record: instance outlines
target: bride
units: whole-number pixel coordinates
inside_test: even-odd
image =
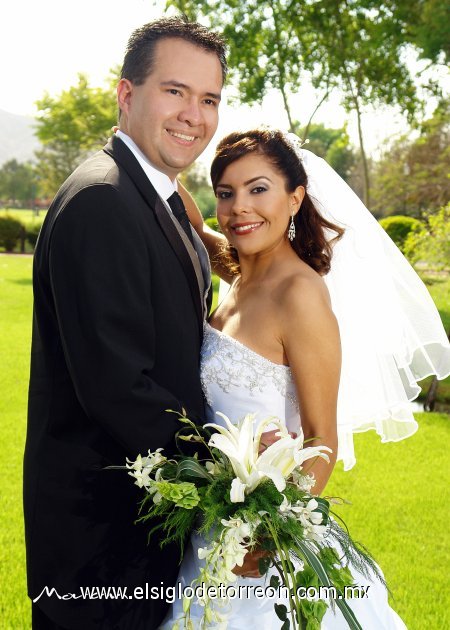
[[[191,222],[208,249],[214,270],[232,286],[205,327],[201,361],[201,377],[209,412],[208,421],[221,422],[215,411],[224,412],[234,423],[250,412],[260,421],[275,415],[295,434],[301,426],[305,437],[334,450],[329,464],[319,457],[308,471],[315,479],[314,493],[323,493],[337,458],[343,459],[346,470],[354,464],[352,432],[375,428],[384,440],[400,439],[412,434],[417,426],[407,403],[418,391],[416,380],[432,372],[445,377],[450,353],[437,312],[421,282],[378,225],[352,192],[322,160],[302,148],[295,138],[278,131],[262,129],[228,135],[219,143],[210,173],[217,200],[217,217],[223,236],[206,227],[192,199],[181,189]],[[388,604],[386,588],[375,578],[370,582],[350,566],[356,584],[368,587],[366,598],[348,600],[363,630],[400,629],[406,626]],[[251,598],[230,600],[226,627],[230,630],[245,629],[255,621],[261,630],[278,629],[281,623],[274,611],[274,600]],[[196,552],[206,543],[194,533],[181,565],[178,582],[187,587],[198,574],[201,563]],[[242,567],[235,568],[239,584],[267,585],[258,572],[258,552],[248,553]],[[340,611],[328,609],[320,627],[324,630],[337,630],[348,627]],[[183,618],[182,603],[176,600],[161,628],[170,628]],[[191,609],[192,627],[199,627],[203,608],[194,604]],[[266,446],[277,439],[274,430],[262,435]],[[426,331],[415,325],[412,316],[426,313],[428,319],[419,318]],[[389,262],[397,271],[389,277]]]

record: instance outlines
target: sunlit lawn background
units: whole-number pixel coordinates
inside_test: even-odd
[[[443,630],[450,627],[448,611],[448,564],[446,560],[448,476],[449,415],[418,413],[420,429],[411,439],[395,444],[382,444],[373,432],[356,436],[357,466],[345,474],[338,466],[328,487],[329,494],[344,496],[353,504],[341,507],[340,511],[356,539],[364,542],[380,563],[393,593],[392,604],[411,630]],[[32,256],[0,255],[0,375],[1,461],[0,562],[1,571],[0,606],[0,628],[16,630],[30,628],[30,605],[26,592],[22,513],[21,474],[26,421],[26,401],[28,381],[32,304],[31,276]],[[428,286],[445,320],[446,329],[450,328],[450,278],[437,276]]]

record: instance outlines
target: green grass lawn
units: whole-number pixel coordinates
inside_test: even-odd
[[[392,603],[410,630],[441,630],[450,627],[448,612],[446,548],[448,475],[448,461],[447,442],[450,438],[450,416],[443,414],[417,414],[420,429],[411,439],[395,444],[382,444],[372,432],[355,436],[358,463],[352,471],[345,473],[337,466],[327,490],[331,494],[347,498],[353,504],[341,506],[339,510],[357,540],[365,543],[382,567],[395,598]],[[22,630],[30,627],[30,606],[26,593],[22,514],[21,475],[25,429],[32,305],[31,288],[32,257],[27,256],[0,255],[0,350],[1,362],[0,373],[1,463],[0,560],[1,573],[0,604],[1,629]],[[449,305],[450,283],[445,281],[432,284],[431,291],[438,290],[438,306]]]
[[[0,255],[0,355],[1,359],[0,376],[0,417],[1,421],[0,446],[4,458],[0,460],[1,498],[0,523],[0,562],[1,572],[0,611],[1,627],[13,630],[25,629],[29,627],[29,606],[26,595],[25,572],[25,561],[23,537],[21,480],[22,472],[22,460],[26,421],[26,401],[28,381],[32,306],[32,291],[31,284],[32,256],[12,256]]]

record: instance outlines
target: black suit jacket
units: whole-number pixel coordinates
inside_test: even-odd
[[[134,156],[120,139],[114,137],[105,148],[78,168],[62,186],[48,212],[37,245],[34,260],[34,312],[28,426],[24,465],[24,498],[29,596],[36,599],[45,587],[55,588],[60,596],[70,593],[79,596],[81,587],[127,586],[126,599],[59,599],[57,595],[42,595],[37,603],[54,622],[71,629],[156,629],[168,606],[162,599],[128,599],[135,587],[173,585],[178,572],[179,550],[172,545],[160,550],[157,537],[148,544],[146,526],[134,523],[141,494],[124,471],[104,470],[108,465],[123,465],[126,459],[159,447],[174,450],[173,434],[181,426],[174,415],[164,410],[185,407],[193,418],[200,419],[205,411],[199,375],[199,356],[203,323],[202,302],[192,262],[170,216]]]

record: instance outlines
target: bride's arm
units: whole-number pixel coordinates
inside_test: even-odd
[[[301,423],[305,439],[315,438],[305,446],[325,445],[332,449],[329,463],[321,458],[305,462],[304,471],[314,475],[316,482],[311,493],[318,495],[322,493],[332,472],[337,457],[337,399],[339,384],[341,361],[341,351],[339,331],[337,321],[332,310],[328,291],[322,279],[308,277],[291,280],[289,286],[277,300],[281,338],[293,375],[300,404]],[[259,559],[266,553],[261,550],[247,553],[242,567],[235,567],[234,572],[245,577],[259,577]],[[272,431],[263,435],[264,442],[268,445],[278,440]]]
[[[213,230],[204,222],[203,217],[195,201],[191,195],[182,184],[178,181],[178,191],[183,200],[189,220],[207,249],[213,271],[222,279],[229,283],[235,278],[224,265],[217,260],[217,256],[221,249],[226,245],[227,241],[223,235]]]
[[[279,304],[281,338],[294,379],[300,406],[301,425],[306,439],[315,438],[305,446],[325,445],[331,448],[330,463],[320,458],[305,463],[304,470],[315,477],[316,483],[312,491],[318,495],[322,493],[332,472],[337,457],[337,400],[339,385],[341,362],[341,350],[338,324],[331,307],[331,303],[326,285],[320,277],[299,277],[290,283]]]

